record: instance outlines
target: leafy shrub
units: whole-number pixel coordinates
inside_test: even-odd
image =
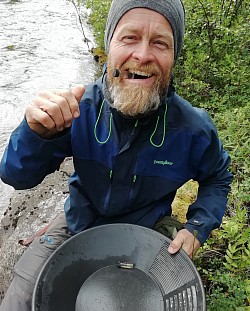
[[[200,273],[206,287],[208,311],[222,311],[220,310],[234,311],[236,307],[242,307],[250,304],[250,282],[249,278],[250,268],[250,228],[247,222],[247,209],[237,208],[233,217],[225,218],[220,229],[215,231],[212,238],[209,239],[199,251],[199,253],[195,260]]]
[[[81,0],[80,3],[85,4],[86,8],[91,9],[91,12],[89,17],[89,21],[93,28],[93,32],[95,37],[96,43],[98,47],[104,50],[104,31],[109,8],[111,3],[111,0]]]
[[[209,0],[205,1],[197,0],[192,1],[188,0],[184,0],[186,10],[187,22],[186,27],[185,44],[178,64],[175,70],[176,81],[178,92],[196,106],[201,106],[212,111],[224,110],[245,105],[249,101],[250,91],[250,73],[249,69],[250,65],[249,12],[249,5],[247,1],[239,0]]]
[[[229,153],[231,157],[231,170],[234,176],[234,181],[232,186],[232,190],[229,196],[229,211],[232,215],[237,208],[237,207],[241,206],[249,210],[250,206],[250,152],[249,122],[250,118],[250,101],[245,106],[219,112],[214,115],[214,120],[219,132],[220,137],[223,142],[224,147]]]

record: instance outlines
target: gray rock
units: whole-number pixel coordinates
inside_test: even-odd
[[[64,202],[68,194],[68,178],[72,171],[72,160],[67,158],[61,166],[60,170],[46,177],[40,185],[29,190],[15,191],[11,199],[9,204],[6,208],[4,215],[1,221],[0,234],[0,290],[0,304],[13,277],[13,269],[14,265],[25,250],[26,246],[22,246],[17,242],[21,239],[27,239],[51,222],[63,209]]]

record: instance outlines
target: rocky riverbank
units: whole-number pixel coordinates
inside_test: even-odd
[[[4,216],[1,221],[0,234],[0,263],[0,303],[11,281],[13,276],[13,266],[18,259],[25,250],[26,246],[22,246],[17,242],[21,239],[26,239],[30,237],[39,230],[44,227],[62,211],[64,202],[68,194],[68,189],[67,180],[72,171],[72,160],[67,158],[61,166],[60,170],[46,177],[42,183],[33,189],[19,191],[15,191],[4,213]]]

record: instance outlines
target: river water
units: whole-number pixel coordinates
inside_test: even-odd
[[[58,88],[66,88],[78,83],[87,84],[94,80],[97,67],[82,34],[75,8],[71,2],[66,0],[5,0],[0,0],[0,158],[1,158],[11,132],[22,120],[25,108],[37,92],[45,89]],[[1,219],[14,189],[0,182],[0,219]],[[88,11],[81,9],[83,15],[82,22],[85,36],[90,40],[89,47],[93,46],[93,36],[86,23]]]

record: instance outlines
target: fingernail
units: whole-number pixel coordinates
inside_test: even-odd
[[[174,248],[171,246],[169,246],[168,251],[169,253],[173,254],[174,252]]]
[[[72,123],[70,122],[71,123],[67,123],[66,122],[65,127],[68,128],[70,127]]]
[[[75,111],[73,115],[74,118],[78,118],[80,114],[79,111]]]

